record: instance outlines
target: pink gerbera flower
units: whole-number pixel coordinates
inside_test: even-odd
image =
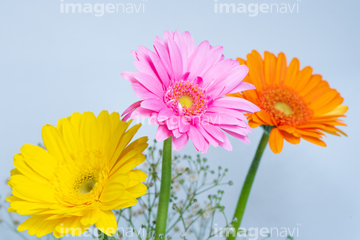
[[[219,145],[228,150],[232,150],[231,144],[224,131],[246,143],[250,143],[247,134],[252,130],[247,124],[243,113],[252,113],[260,110],[257,106],[243,99],[224,96],[228,94],[253,89],[253,85],[242,81],[249,71],[245,65],[240,65],[236,60],[224,59],[222,46],[212,47],[207,40],[196,46],[190,33],[169,32],[165,31],[164,39],[157,37],[154,42],[154,52],[141,46],[138,51],[132,52],[138,72],[123,72],[122,76],[129,81],[137,97],[144,99],[133,104],[124,112],[125,118],[150,118],[150,123],[159,125],[156,136],[157,141],[162,141],[171,136],[174,150],[181,150],[191,138],[196,149],[202,152],[207,152],[210,143],[215,147]]]

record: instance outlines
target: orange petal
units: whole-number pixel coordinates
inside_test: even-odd
[[[283,135],[286,141],[292,144],[299,144],[300,142],[300,137],[297,137],[292,134],[291,134],[286,131],[281,131],[280,129],[281,135]]]
[[[329,84],[325,81],[321,81],[317,86],[308,93],[305,96],[304,94],[304,99],[307,103],[311,103],[312,101],[320,96],[326,92],[330,88]]]
[[[302,136],[303,139],[310,142],[323,147],[326,147],[325,141],[324,143],[323,141],[319,139],[314,137]]]
[[[241,65],[246,65],[246,61],[245,60],[241,58],[237,58],[236,60],[240,62],[238,63]]]
[[[264,61],[265,77],[265,81],[268,86],[274,82],[276,65],[276,56],[273,54],[269,52],[265,51],[264,56]]]
[[[306,95],[307,94],[319,85],[319,84],[322,80],[322,76],[318,74],[313,74],[315,75],[312,75],[308,83],[304,89],[300,92],[299,91],[299,96],[301,96],[301,97]]]
[[[282,53],[279,53],[276,65],[275,82],[278,85],[282,85],[284,82],[286,77],[287,71],[287,62],[285,54],[281,52]]]
[[[309,108],[315,110],[316,110],[317,114],[315,115],[321,115],[330,111],[334,109],[340,104],[342,103],[343,99],[338,92],[334,89],[329,89],[328,91],[310,103]]]
[[[312,75],[312,73],[313,69],[309,66],[307,66],[298,73],[294,80],[295,86],[294,90],[298,92],[301,92],[308,83]]]
[[[296,75],[297,75],[299,70],[300,64],[299,60],[297,58],[293,58],[287,70],[285,81],[284,85],[291,87],[296,83],[294,82]]]
[[[322,138],[322,136],[320,136],[324,134],[319,134],[319,133],[315,131],[311,131],[310,129],[297,129],[297,133],[301,134],[301,137],[307,136],[310,137],[318,138]]]
[[[257,59],[250,54],[248,54],[247,57],[247,65],[249,68],[249,73],[248,75],[251,80],[250,81],[256,88],[258,90],[262,90],[260,89],[264,88],[265,82],[263,74],[262,66],[257,60]]]
[[[272,116],[265,111],[264,110],[260,110],[262,111],[256,112],[257,113],[259,118],[263,121],[267,123],[267,125],[271,125],[276,126],[276,123]]]
[[[281,130],[283,130],[291,134],[295,132],[296,131],[295,127],[287,125],[282,125],[277,127]]]
[[[281,131],[277,128],[273,128],[270,133],[269,140],[269,145],[271,150],[276,154],[281,152],[282,151],[284,138],[280,132]]]
[[[248,123],[248,125],[252,128],[256,128],[262,125],[261,123],[255,122],[252,120],[251,119]]]

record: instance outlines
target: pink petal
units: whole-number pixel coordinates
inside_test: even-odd
[[[238,65],[238,62],[236,62],[236,66],[235,67],[234,63],[228,64],[232,67],[230,71],[224,72],[217,80],[216,78],[216,83],[212,84],[208,89],[208,95],[213,97],[214,98],[220,97],[222,95],[217,95],[212,92],[218,92],[217,90],[224,87],[225,85],[225,90],[223,94],[227,94],[229,93],[239,85],[247,74],[248,72],[248,67],[245,65]]]
[[[191,125],[188,134],[194,145],[196,149],[203,152],[205,148],[205,145],[206,143],[204,138],[196,127]]]
[[[196,126],[199,131],[209,143],[210,143],[215,147],[219,146],[218,145],[218,141],[213,137],[205,131],[205,129],[200,125],[202,124],[197,124]]]
[[[152,52],[149,55],[150,58],[152,62],[153,66],[157,73],[163,84],[166,88],[169,86],[170,80],[168,73],[165,68],[162,62],[159,57],[159,56]]]
[[[175,31],[174,38],[174,40],[178,46],[181,53],[182,63],[182,72],[186,72],[188,68],[188,59],[190,52],[189,52],[184,39],[180,32],[179,31]]]
[[[162,81],[159,78],[157,74],[154,70],[149,63],[139,62],[141,61],[135,61],[134,64],[138,71],[142,73],[144,73],[150,76],[155,80],[161,84],[159,85],[162,85]]]
[[[140,98],[145,99],[158,99],[159,97],[153,93],[151,92],[142,85],[139,83],[134,83],[130,85],[135,92],[135,95]]]
[[[255,86],[249,83],[245,82],[241,82],[239,85],[230,92],[231,93],[243,92],[243,91],[256,89]]]
[[[203,71],[198,75],[202,76],[215,64],[220,61],[222,56],[223,48],[222,46],[217,46],[210,49],[209,56],[207,57],[205,67],[204,65]]]
[[[230,135],[238,139],[246,144],[249,144],[250,142],[249,138],[247,137],[249,136],[246,136],[238,134],[235,133],[230,131],[224,130],[226,132]]]
[[[203,79],[202,78],[198,76],[198,77],[195,78],[194,83],[201,87],[202,87],[203,83]]]
[[[220,142],[224,142],[226,138],[226,136],[219,128],[214,126],[210,124],[203,124],[202,126],[206,132],[210,134],[215,139],[220,143]]]
[[[129,113],[130,112],[134,111],[136,108],[140,107],[140,106],[143,101],[141,100],[142,101],[138,101],[129,106],[121,115],[122,116],[123,116]]]
[[[143,86],[151,92],[158,96],[160,98],[162,98],[164,94],[163,89],[159,81],[159,80],[156,79],[145,73],[143,73],[137,72],[139,73],[135,73],[134,76]]]
[[[173,148],[175,151],[179,151],[185,147],[188,141],[188,138],[187,134],[181,134],[183,135],[179,135],[181,136],[177,138],[173,137],[172,141],[173,145]]]
[[[166,108],[166,106],[162,100],[158,99],[147,99],[141,102],[141,107],[147,109],[152,110],[156,112],[159,112],[162,108]]]
[[[169,54],[166,48],[160,42],[156,41],[155,40],[154,45],[155,50],[163,64],[169,76],[172,76],[173,72],[172,71],[171,65],[170,58]]]
[[[248,112],[253,113],[260,110],[261,109],[254,104],[244,99],[239,98],[235,97],[222,97],[224,98],[220,98],[213,102],[212,106],[218,107],[222,107],[236,109],[241,110],[245,112]]]
[[[175,138],[178,138],[182,135],[184,134],[180,133],[178,129],[174,129],[173,128],[172,133]]]
[[[210,46],[208,42],[207,41],[203,41],[196,49],[194,53],[189,61],[189,68],[188,70],[190,73],[189,79],[193,79],[198,76],[203,69],[206,63],[207,62],[203,60],[206,59],[209,53]]]
[[[225,134],[225,138],[224,141],[219,143],[220,146],[229,151],[232,151],[232,146],[230,141],[226,136]]]
[[[183,68],[182,57],[179,49],[174,40],[170,39],[169,40],[168,42],[169,48],[170,59],[173,71],[173,76],[172,80],[179,80],[183,73]]]
[[[224,114],[228,115],[233,116],[243,121],[246,121],[247,119],[244,115],[243,113],[238,110],[234,109],[230,109],[222,107],[216,107],[212,106],[206,110],[208,111],[206,112],[210,112],[220,114]]]
[[[121,76],[128,81],[132,83],[138,82],[134,77],[135,72],[125,71],[121,73]]]
[[[145,118],[149,118],[153,112],[153,111],[139,107],[133,111],[131,115],[131,118],[136,119]]]
[[[166,123],[169,130],[173,130],[178,128],[179,124],[179,117],[175,115],[166,120]]]
[[[233,67],[232,60],[230,59],[226,59],[221,61],[215,65],[210,69],[202,76],[204,81],[204,87],[205,85],[208,89],[209,90],[215,84],[222,81],[228,76],[231,71],[231,70]]]
[[[159,126],[156,133],[156,140],[159,142],[163,141],[170,137],[172,134],[173,133],[169,130],[167,128],[165,125],[159,125]]]
[[[243,122],[241,121],[235,117],[224,114],[219,114],[208,112],[202,117],[205,119],[209,120],[210,123],[214,125],[239,125]]]
[[[191,54],[194,52],[196,47],[195,44],[194,40],[191,34],[187,31],[183,34],[183,36],[184,40],[187,47],[188,53]]]
[[[172,110],[168,109],[170,108],[164,107],[166,108],[161,109],[158,115],[158,121],[161,122],[165,121],[171,117],[176,115],[175,114]]]
[[[124,122],[128,120],[131,116],[131,113],[136,109],[133,109],[133,110],[126,114],[122,117],[122,121],[124,121]]]
[[[189,131],[190,127],[190,123],[187,121],[185,117],[181,117],[179,120],[179,130],[181,133],[185,133]]]
[[[158,113],[154,112],[150,115],[152,116],[149,118],[149,124],[154,125],[159,125],[158,118]]]
[[[220,128],[229,133],[230,132],[232,132],[243,136],[247,136],[247,135],[249,131],[245,128],[239,127],[241,126],[228,125],[224,125],[220,127]]]

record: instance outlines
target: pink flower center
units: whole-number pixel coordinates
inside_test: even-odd
[[[169,88],[165,96],[165,100],[166,104],[174,110],[177,114],[182,115],[189,116],[200,115],[206,111],[208,102],[206,94],[204,90],[200,88],[197,84],[186,81],[178,81]]]

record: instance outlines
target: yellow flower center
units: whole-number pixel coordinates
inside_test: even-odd
[[[73,153],[71,158],[67,159],[60,165],[56,175],[56,179],[55,186],[57,198],[61,203],[73,205],[89,205],[98,202],[109,175],[109,171],[108,162],[104,154],[99,151],[80,151],[76,153]],[[67,168],[71,165],[71,169]],[[73,159],[76,159],[75,163]]]
[[[87,179],[81,183],[79,187],[79,192],[82,194],[87,194],[91,192],[94,187],[96,183],[95,179]]]
[[[192,101],[194,101],[192,97],[187,95],[184,95],[179,98],[179,103],[185,108],[191,108],[189,107],[193,106],[194,102]]]
[[[297,125],[301,124],[308,121],[312,117],[312,112],[307,105],[299,95],[294,91],[290,89],[283,87],[269,87],[260,95],[259,100],[259,104],[263,110],[264,110],[272,116],[278,124]]]
[[[207,97],[205,91],[196,84],[188,81],[178,81],[170,87],[165,96],[165,101],[168,105],[171,108],[178,114],[187,116],[200,115],[206,111],[208,102]],[[180,102],[182,109],[178,107]]]
[[[277,110],[281,111],[287,115],[291,115],[293,112],[292,108],[287,104],[283,102],[279,101],[280,102],[276,102],[274,105],[274,106]]]

